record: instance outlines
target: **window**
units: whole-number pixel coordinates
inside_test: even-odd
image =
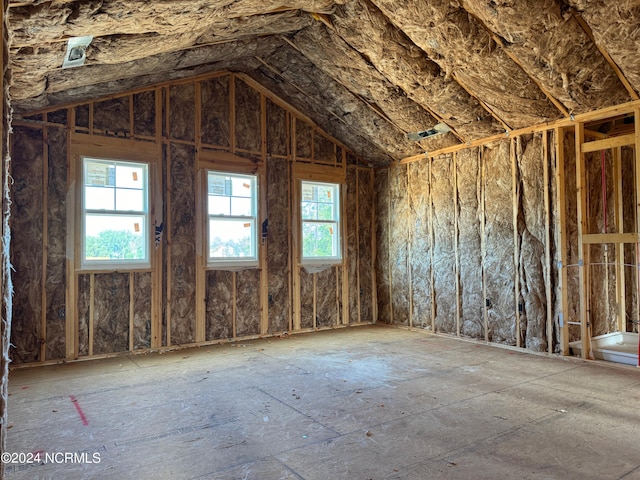
[[[302,181],[301,186],[302,249],[302,261],[308,263],[334,263],[341,260],[340,239],[339,208],[339,184]]]
[[[98,159],[84,157],[82,167],[83,173],[81,259],[82,266],[86,268],[109,269],[120,267],[149,267],[148,200],[148,164]]]
[[[207,177],[208,246],[208,265],[228,265],[251,266],[257,265],[258,260],[257,249],[257,177],[253,175],[230,174],[221,172],[209,171]]]

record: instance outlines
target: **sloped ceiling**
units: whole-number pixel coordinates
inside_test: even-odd
[[[424,152],[637,99],[640,88],[640,2],[633,0],[429,0],[221,0],[217,1],[61,0],[12,1],[9,8],[11,88],[12,105],[17,114],[95,98],[167,80],[221,70],[243,71],[303,112],[371,164],[382,165]],[[93,35],[85,66],[61,69],[68,37]],[[427,130],[442,121],[452,130],[417,142],[408,140],[406,133]]]

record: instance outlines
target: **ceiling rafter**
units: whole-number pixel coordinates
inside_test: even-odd
[[[430,108],[429,106],[416,102],[419,106],[423,109],[439,123],[446,123],[451,129],[451,134],[455,136],[461,143],[466,143],[467,141],[463,136],[459,134],[455,127],[451,125],[441,116]],[[371,63],[370,59],[367,59],[344,38],[340,34],[333,24],[323,22],[340,38],[362,57],[364,61],[381,75],[387,81],[396,87],[402,89],[401,87],[394,83],[381,72],[376,66]],[[409,94],[408,97],[415,101]],[[403,90],[406,95],[408,93]],[[372,105],[371,108],[375,108]],[[363,99],[363,101],[367,101]]]
[[[367,105],[372,111],[382,119],[387,122],[395,126],[401,133],[407,133],[390,118],[379,108],[373,105],[369,102],[363,97],[359,94],[355,92],[347,85],[339,79],[333,76],[331,76],[332,79],[343,87],[348,90],[361,101]],[[281,36],[282,40],[298,51],[302,55],[314,64],[313,60],[306,55],[304,53],[292,40],[283,35]]]
[[[514,129],[508,124],[488,105],[480,98],[476,95],[472,89],[466,86],[464,82],[454,73],[452,73],[451,76],[460,86],[463,89],[471,96],[476,99],[483,109],[487,111],[506,131],[510,131]]]
[[[570,113],[564,105],[549,92],[549,91],[541,82],[528,72],[523,62],[506,47],[502,38],[488,27],[483,21],[471,12],[469,12],[475,19],[487,32],[496,43],[514,63],[516,63],[522,70],[538,87],[542,92],[561,113],[566,117],[570,116]]]
[[[607,62],[615,72],[619,79],[626,89],[633,100],[639,100],[640,96],[632,86],[617,64],[609,54],[605,48],[596,41],[591,28],[580,14],[574,12],[574,16],[587,35],[596,46]]]
[[[446,124],[452,128],[452,132],[463,144],[474,138],[492,135],[498,131],[498,123],[491,120],[476,99],[470,95],[454,80],[442,75],[440,67],[434,62],[403,32],[394,25],[377,7],[367,0],[358,0],[337,8],[332,17],[332,31],[355,51],[384,78],[419,105],[438,121]]]
[[[311,103],[316,104],[318,99],[310,96],[310,94],[302,87],[297,84],[297,82],[284,72],[272,65],[265,58],[255,57],[267,70],[281,79],[298,92]],[[344,117],[337,113],[326,105],[322,106],[323,111],[327,112],[331,117],[337,120],[354,134],[368,143],[372,143],[382,151],[386,151],[383,143],[373,140],[367,136],[351,123],[347,121]],[[399,159],[389,156],[395,161]]]
[[[311,62],[358,98],[378,115],[404,135],[410,132],[426,130],[440,121],[407,96],[404,92],[378,72],[358,51],[354,49],[332,30],[318,24],[300,31],[287,41]],[[419,145],[425,150],[441,147],[443,143],[457,142],[461,140],[441,136],[437,139],[431,138],[420,141]],[[320,43],[325,46],[319,50],[314,46]]]

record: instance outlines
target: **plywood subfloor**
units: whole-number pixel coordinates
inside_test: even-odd
[[[193,349],[164,354],[113,358],[107,360],[14,370],[10,375],[8,452],[99,453],[101,463],[8,465],[6,478],[123,479],[435,479],[558,478],[603,479],[640,478],[640,372],[638,368],[542,357],[415,332],[374,326]]]

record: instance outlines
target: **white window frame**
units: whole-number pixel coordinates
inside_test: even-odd
[[[211,169],[205,169],[205,199],[206,259],[207,267],[214,269],[258,268],[259,264],[259,227],[258,223],[259,215],[259,189],[260,181],[258,173],[244,173],[225,170]],[[232,215],[212,214],[209,210],[209,175],[211,174],[242,179],[250,182],[252,194],[251,199],[251,215]],[[251,256],[215,257],[211,257],[211,233],[210,222],[213,218],[218,221],[241,222],[250,224],[251,232],[250,236],[252,248]]]
[[[343,259],[342,252],[342,233],[341,204],[341,196],[342,184],[337,182],[323,181],[319,181],[308,179],[299,179],[299,186],[300,196],[299,200],[300,222],[299,228],[300,242],[300,257],[302,266],[320,266],[341,264]],[[333,220],[308,219],[304,218],[303,209],[303,188],[305,184],[327,186],[331,187],[333,192]],[[328,256],[305,256],[304,249],[304,228],[305,224],[327,225],[328,224],[333,226],[333,249],[337,254]]]
[[[105,271],[149,269],[151,265],[151,249],[150,245],[151,233],[150,208],[150,163],[136,160],[105,158],[88,155],[80,155],[80,176],[81,180],[80,205],[80,266],[82,270],[96,270]],[[143,210],[103,209],[86,209],[86,202],[86,182],[87,166],[88,162],[99,163],[107,165],[133,166],[138,168],[142,167],[143,201]],[[144,254],[142,259],[109,259],[99,260],[86,258],[86,223],[87,215],[132,216],[130,215],[141,216],[143,220],[142,231]],[[114,183],[114,196],[118,187]]]

